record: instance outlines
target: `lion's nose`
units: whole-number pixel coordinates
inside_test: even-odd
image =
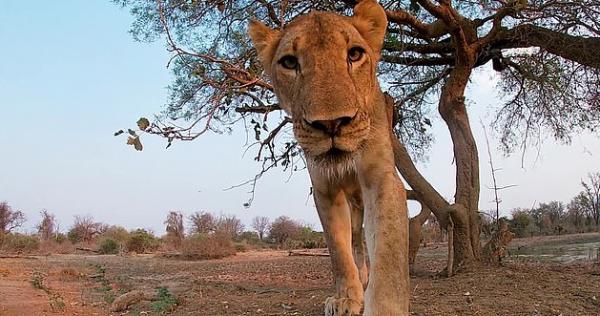
[[[341,117],[331,120],[320,120],[310,121],[306,120],[306,123],[314,128],[322,131],[327,134],[331,136],[336,136],[339,132],[342,127],[349,124],[353,119],[353,117],[345,116]]]

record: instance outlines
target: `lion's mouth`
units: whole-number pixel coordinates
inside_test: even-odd
[[[316,161],[325,162],[332,164],[342,163],[352,159],[354,153],[346,151],[336,147],[332,147],[327,151],[321,154],[314,157]]]

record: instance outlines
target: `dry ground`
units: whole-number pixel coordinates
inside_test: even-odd
[[[284,252],[244,252],[228,259],[190,262],[149,256],[96,256],[68,255],[41,257],[34,259],[0,259],[0,315],[110,315],[107,302],[115,295],[131,290],[153,291],[162,285],[182,301],[170,314],[177,315],[322,315],[322,302],[332,291],[329,257],[290,257]],[[435,272],[442,268],[444,248],[440,246],[425,249],[418,260],[419,268],[411,279],[412,295],[411,315],[564,315],[600,315],[600,263],[580,262],[565,264],[518,259],[508,259],[501,268],[480,268],[473,272],[463,273],[449,279],[436,277]],[[160,315],[149,302],[132,307],[126,315]],[[33,287],[30,281],[41,276],[49,292]],[[56,306],[56,296],[51,293],[57,293],[65,305]],[[102,266],[106,272],[104,276],[97,277]]]

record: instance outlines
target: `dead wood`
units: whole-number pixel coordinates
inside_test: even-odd
[[[325,252],[321,252],[305,251],[289,251],[289,256],[315,256],[328,257],[330,256],[329,253]]]
[[[97,250],[95,250],[90,248],[84,247],[76,247],[75,249],[77,250],[89,252],[98,253],[100,252]]]
[[[151,295],[148,295],[142,291],[136,290],[124,294],[116,298],[110,307],[110,312],[117,312],[127,310],[128,307],[139,302],[143,300],[151,300]]]
[[[0,255],[0,259],[38,259],[38,257],[31,256],[15,255]]]

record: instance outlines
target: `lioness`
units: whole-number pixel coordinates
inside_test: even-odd
[[[364,302],[364,315],[382,316],[393,315],[408,315],[409,278],[408,273],[408,239],[406,193],[395,169],[389,132],[391,127],[386,112],[385,100],[376,77],[376,68],[387,25],[385,10],[374,0],[363,0],[354,9],[354,16],[347,17],[325,12],[314,12],[298,17],[281,30],[274,30],[256,21],[250,22],[249,33],[266,73],[270,77],[281,106],[291,117],[295,136],[305,154],[318,212],[325,234],[331,257],[336,293],[325,301],[325,315],[351,315],[360,313]],[[369,258],[368,281],[362,241],[363,209],[364,213],[364,228]]]

